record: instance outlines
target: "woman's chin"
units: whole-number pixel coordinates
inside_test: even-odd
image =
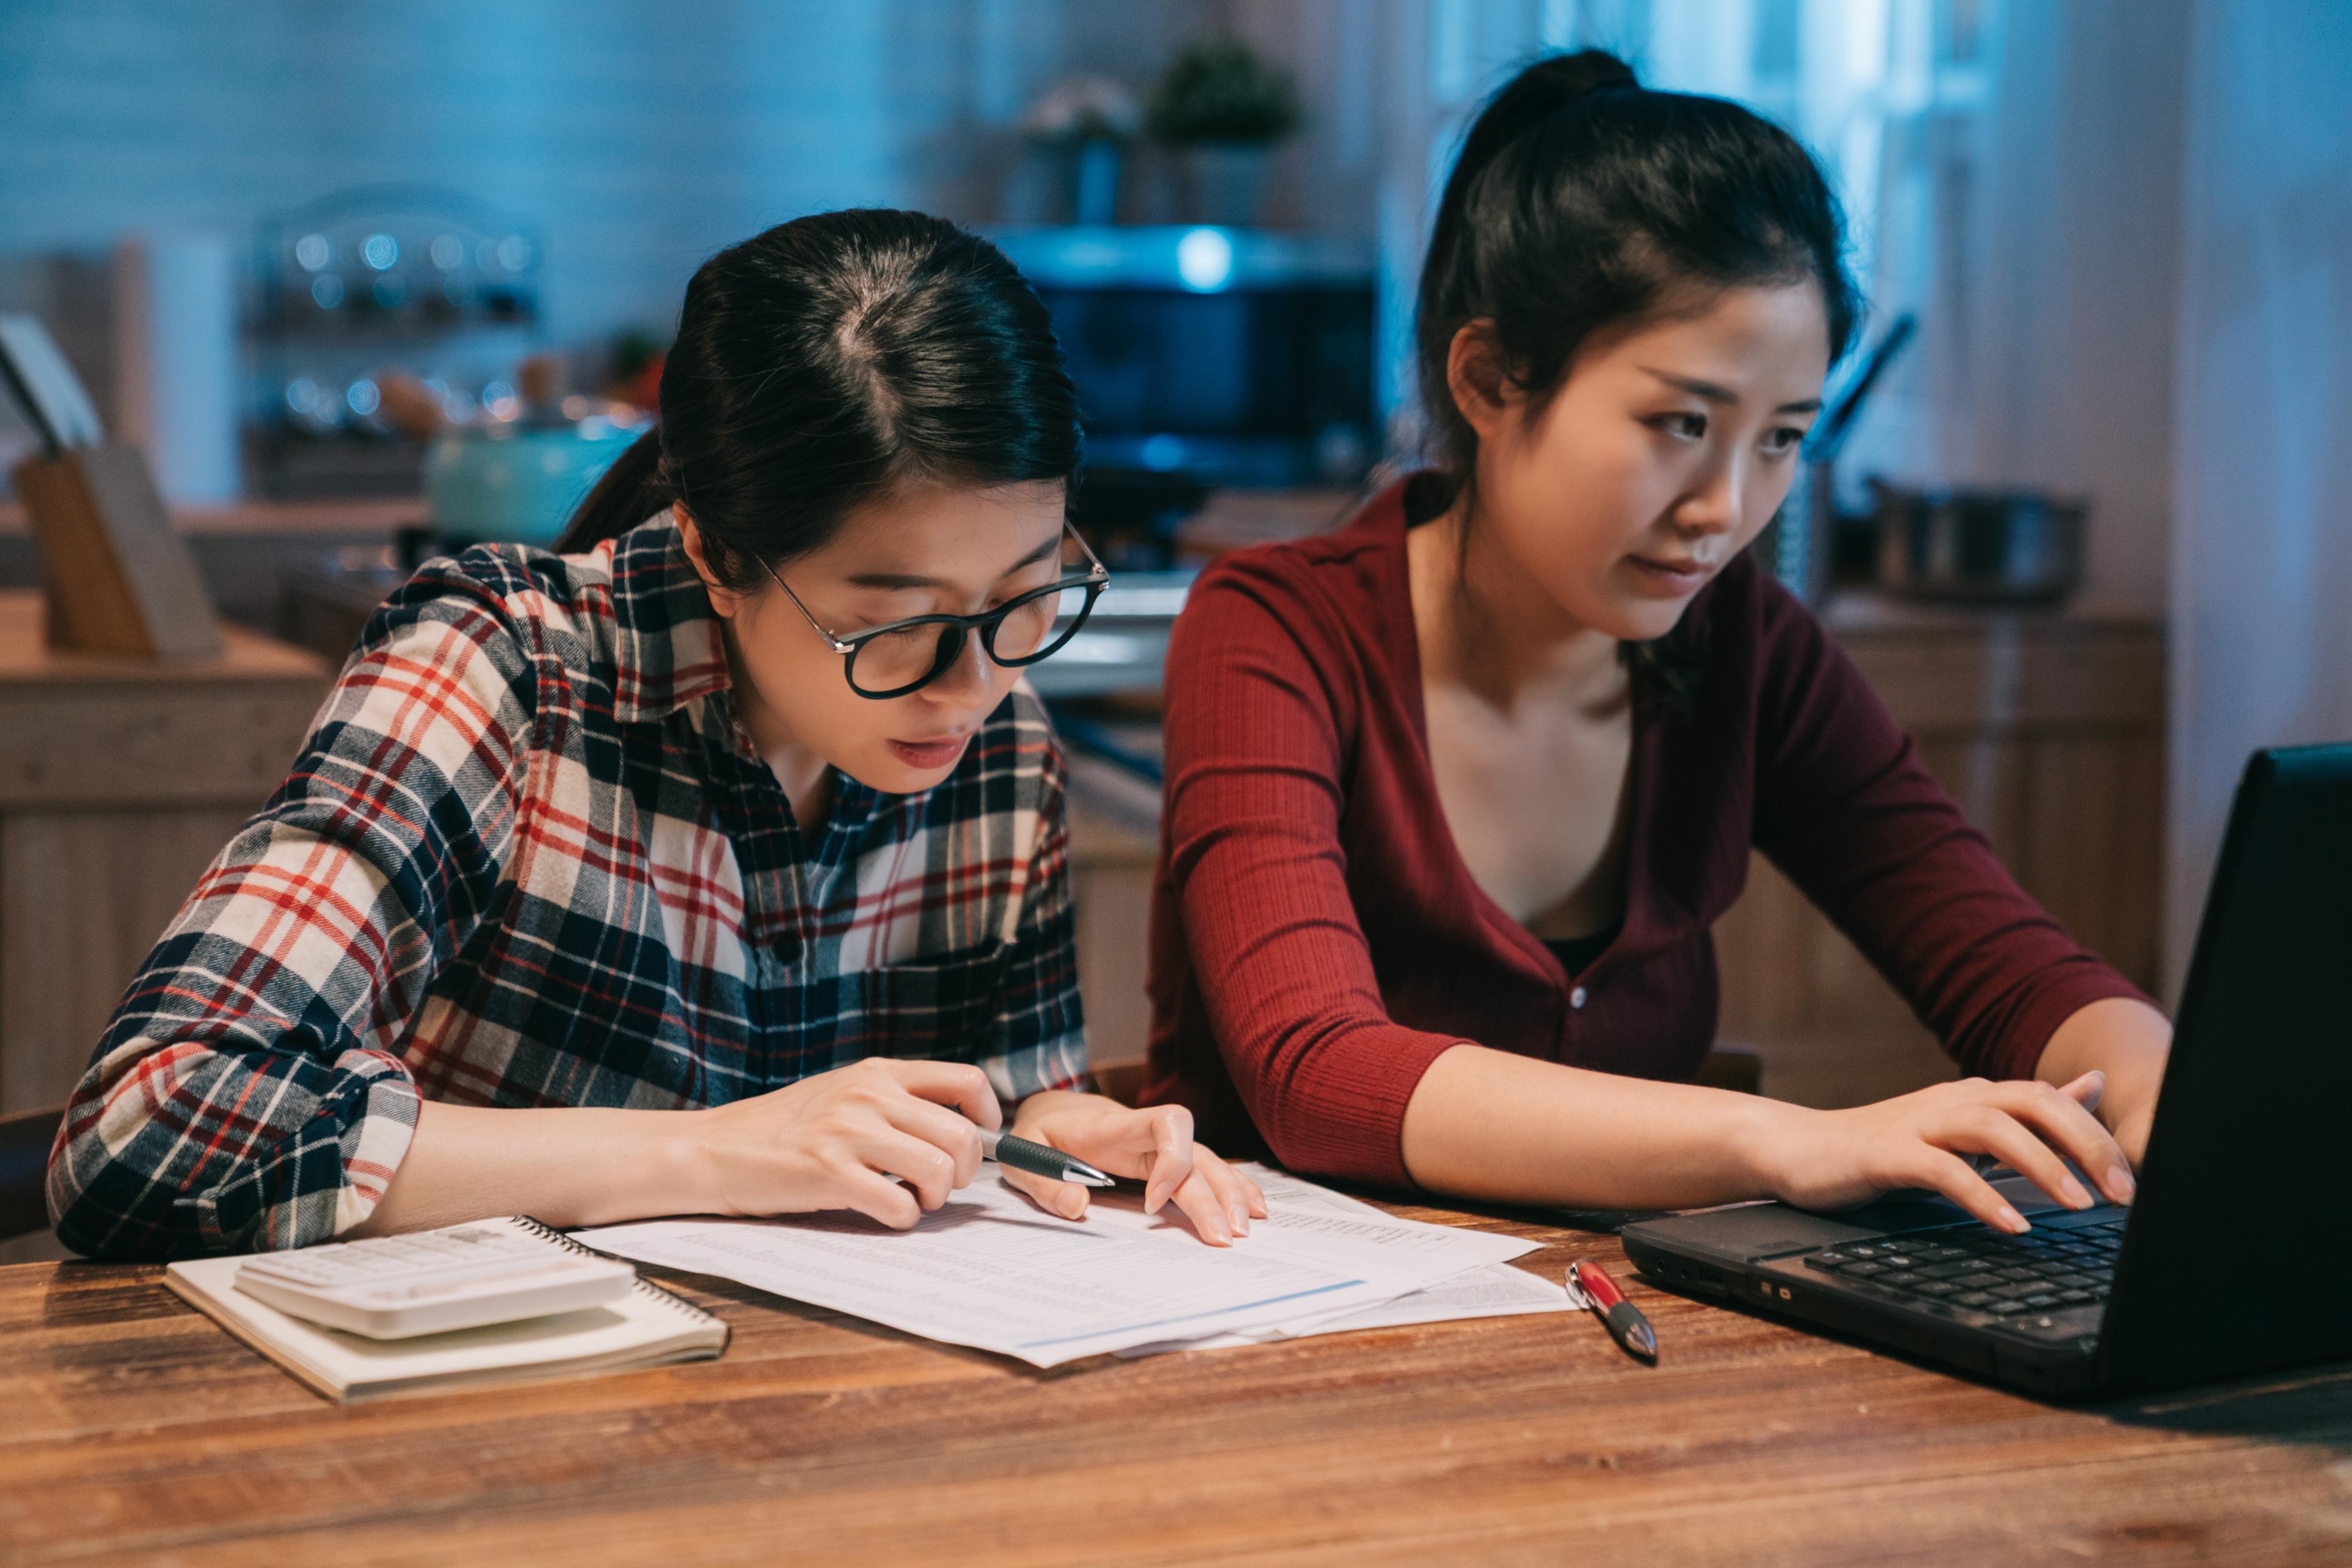
[[[1672,633],[1689,605],[1687,597],[1674,602],[1635,597],[1612,602],[1604,617],[1596,616],[1590,624],[1622,642],[1649,642]]]

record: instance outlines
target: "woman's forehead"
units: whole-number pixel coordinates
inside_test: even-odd
[[[920,586],[982,587],[1056,552],[1065,518],[1065,487],[1058,479],[980,488],[927,484],[903,487],[855,510],[829,542],[795,563],[801,570],[864,586],[883,588]]]
[[[1787,285],[1735,287],[1713,291],[1685,309],[1652,319],[1601,342],[1592,362],[1618,373],[1640,375],[1662,370],[1685,378],[1735,388],[1745,398],[1778,402],[1777,394],[1794,388],[1796,396],[1815,395],[1828,369],[1827,313],[1818,287],[1809,282]]]

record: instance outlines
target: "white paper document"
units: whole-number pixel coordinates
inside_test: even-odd
[[[1564,1286],[1507,1262],[1475,1268],[1453,1279],[1371,1308],[1352,1310],[1264,1330],[1225,1333],[1200,1339],[1163,1342],[1120,1351],[1121,1357],[1134,1357],[1180,1350],[1223,1348],[1322,1334],[1451,1321],[1570,1310],[1572,1305]]]
[[[934,1339],[1011,1355],[1042,1366],[1133,1347],[1300,1326],[1368,1311],[1531,1250],[1537,1244],[1468,1229],[1404,1221],[1332,1193],[1328,1204],[1268,1194],[1270,1215],[1228,1248],[1207,1247],[1171,1210],[1147,1217],[1133,1194],[1096,1194],[1087,1220],[1076,1224],[1044,1213],[988,1174],[906,1233],[850,1214],[772,1221],[681,1219],[593,1227],[574,1234],[583,1245],[645,1263],[719,1276]]]
[[[1564,1286],[1506,1262],[1496,1261],[1374,1307],[1310,1314],[1268,1328],[1136,1346],[1118,1352],[1126,1358],[1179,1350],[1224,1348],[1311,1335],[1476,1318],[1570,1310],[1573,1305]],[[1300,1207],[1385,1219],[1391,1217],[1375,1206],[1253,1162],[1235,1164],[1257,1183],[1270,1203],[1292,1211]]]

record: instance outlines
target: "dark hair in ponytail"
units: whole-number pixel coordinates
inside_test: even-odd
[[[974,486],[1073,479],[1083,451],[1073,389],[1043,303],[997,247],[946,221],[907,211],[850,210],[807,216],[781,225],[710,258],[689,281],[678,332],[660,375],[660,426],[633,445],[579,506],[556,548],[577,552],[629,530],[673,502],[682,502],[712,547],[711,565],[731,586],[751,586],[760,569],[823,546],[854,509],[912,480]]]
[[[1578,348],[1597,331],[1681,308],[1706,293],[1739,285],[1816,282],[1823,297],[1832,363],[1843,356],[1855,329],[1860,297],[1845,265],[1843,216],[1818,163],[1788,132],[1728,100],[1647,90],[1620,58],[1601,50],[1539,58],[1494,95],[1471,126],[1444,192],[1420,283],[1416,328],[1420,390],[1444,471],[1443,500],[1475,486],[1477,437],[1455,404],[1449,384],[1450,345],[1463,326],[1485,321],[1506,374],[1531,394],[1530,418],[1562,384]],[[1705,630],[1687,616],[1668,637],[1625,650],[1637,676],[1675,705],[1691,697]]]

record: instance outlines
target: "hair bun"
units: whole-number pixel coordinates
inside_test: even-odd
[[[1546,110],[1559,110],[1597,92],[1620,88],[1637,88],[1641,85],[1633,68],[1620,58],[1602,49],[1587,49],[1544,58],[1527,68],[1520,79],[1543,100]]]
[[[1639,89],[1640,84],[1632,68],[1615,55],[1597,48],[1544,57],[1525,68],[1487,102],[1471,126],[1457,158],[1441,209],[1458,208],[1472,180],[1506,148],[1535,126],[1601,92],[1620,89]],[[1439,225],[1441,237],[1450,245],[1452,239],[1442,210]]]

